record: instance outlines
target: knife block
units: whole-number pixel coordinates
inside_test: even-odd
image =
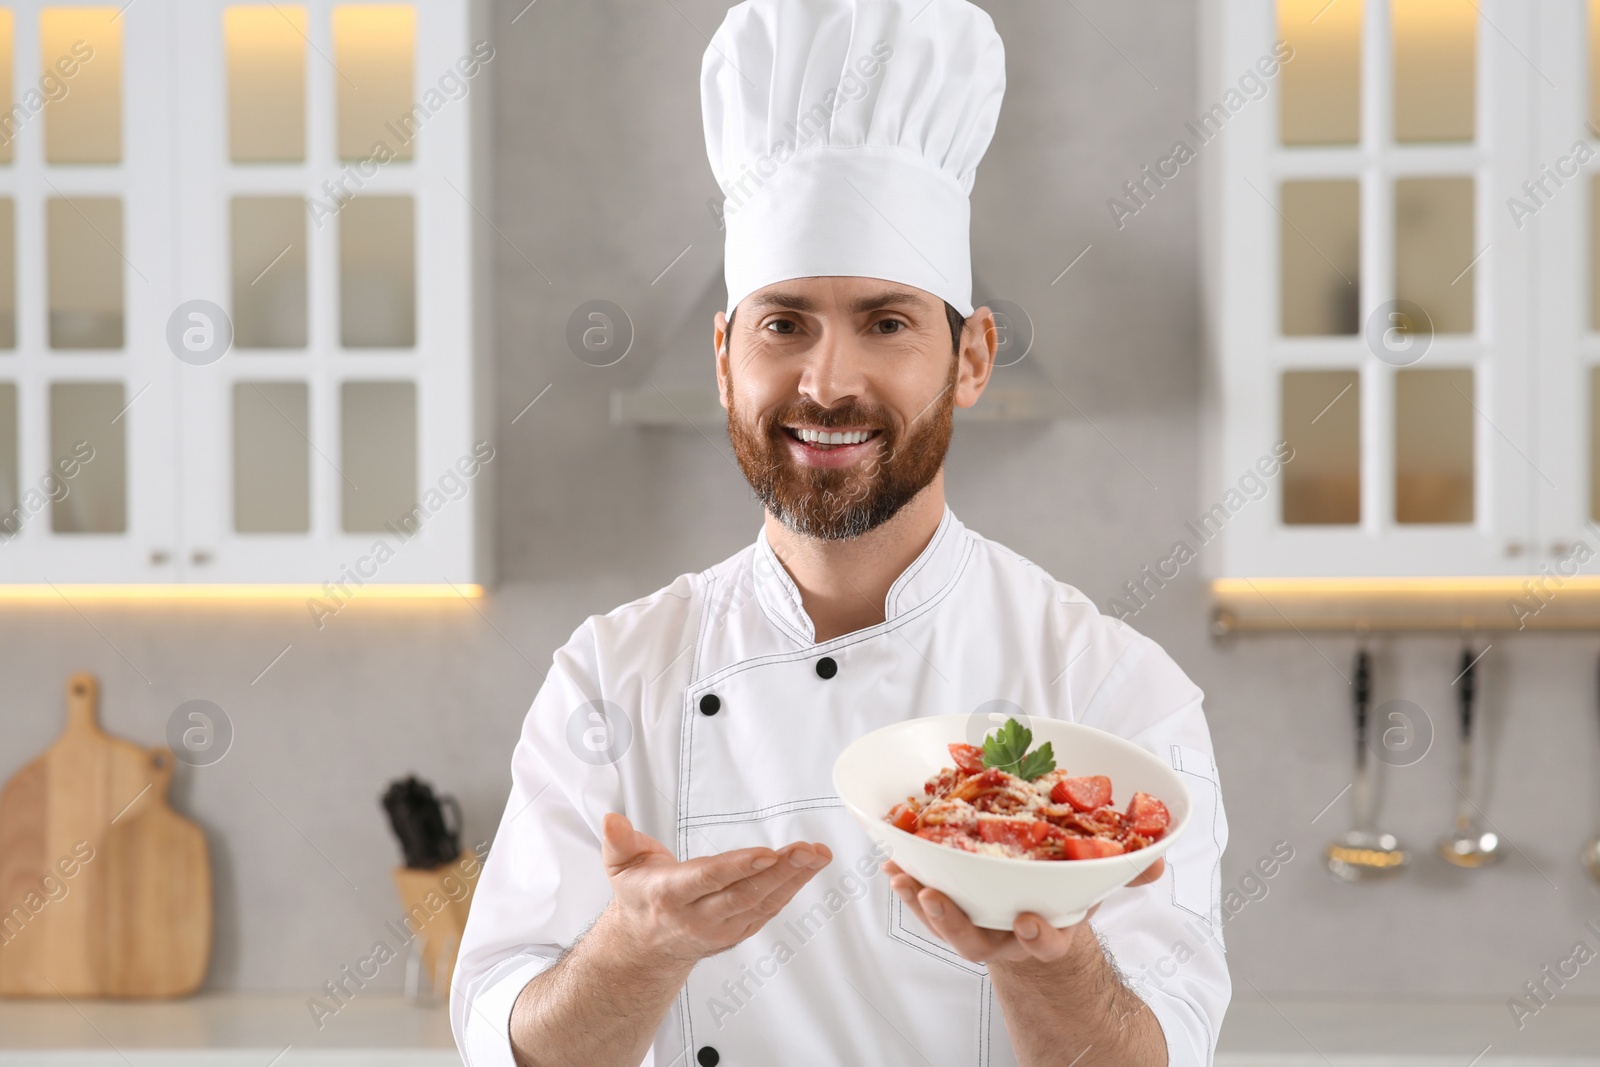
[[[422,960],[432,988],[441,997],[448,999],[450,984],[477,879],[482,867],[480,856],[465,850],[454,862],[434,869],[396,868],[392,874],[405,913],[402,921],[419,941]]]

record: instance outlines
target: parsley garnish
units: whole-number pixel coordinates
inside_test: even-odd
[[[1013,718],[1009,718],[994,734],[986,738],[983,745],[983,763],[985,767],[997,768],[1030,781],[1056,769],[1051,745],[1048,741],[1031,753],[1027,751],[1032,741],[1031,731]]]

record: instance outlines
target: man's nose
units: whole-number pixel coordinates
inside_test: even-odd
[[[831,333],[821,340],[808,355],[799,386],[801,393],[825,408],[832,408],[842,401],[861,396],[864,390],[864,365],[860,354],[849,340]]]

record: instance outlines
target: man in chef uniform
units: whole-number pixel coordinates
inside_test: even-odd
[[[738,463],[766,510],[753,546],[584,624],[556,654],[512,756],[512,790],[474,899],[454,978],[450,1017],[469,1067],[765,1065],[1183,1067],[1210,1064],[1231,988],[1221,941],[1220,859],[1228,834],[1200,691],[1160,648],[1024,558],[966,528],[945,503],[942,467],[955,408],[978,401],[997,350],[994,315],[971,304],[968,194],[995,127],[1005,83],[1003,46],[988,15],[965,0],[746,0],[730,10],[703,57],[703,114],[710,164],[725,194],[727,311],[714,322],[715,369]],[[1076,721],[1128,738],[1180,771],[1195,802],[1191,823],[1164,858],[1074,926],[1058,929],[1024,914],[1008,932],[977,928],[946,896],[916,883],[870,842],[834,793],[830,769],[850,741],[897,720],[952,713],[971,715],[977,736],[1006,715]]]

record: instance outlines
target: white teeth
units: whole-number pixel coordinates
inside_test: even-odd
[[[801,440],[809,443],[838,445],[843,444],[855,444],[863,442],[872,436],[872,431],[832,432],[807,429],[800,429],[795,431]]]

